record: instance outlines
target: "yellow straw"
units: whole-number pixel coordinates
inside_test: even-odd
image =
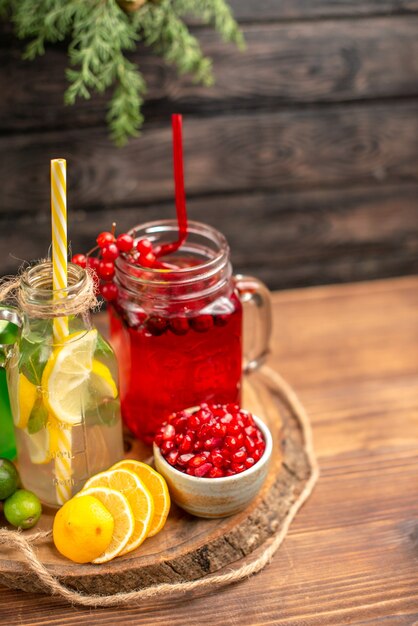
[[[53,283],[54,292],[67,289],[67,222],[66,189],[66,159],[52,159],[51,164],[51,199],[52,233]],[[71,496],[71,477],[72,473],[71,462],[72,435],[70,426],[59,421],[59,427],[57,431],[58,441],[58,449],[55,461],[55,473],[56,493],[58,504],[64,504]],[[68,318],[60,317],[53,320],[54,343],[62,343],[69,332],[68,325]],[[61,291],[61,296],[65,295],[65,291]],[[60,297],[57,293],[54,297]]]

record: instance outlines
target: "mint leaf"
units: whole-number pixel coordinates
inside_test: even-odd
[[[51,351],[51,347],[42,342],[34,343],[23,337],[20,343],[19,366],[19,371],[22,372],[31,383],[38,386],[41,384],[42,374]]]
[[[48,417],[48,412],[43,403],[42,398],[38,398],[32,410],[29,418],[28,423],[27,429],[29,434],[34,434],[40,431],[46,425]]]
[[[120,416],[120,403],[118,399],[107,400],[91,409],[87,410],[85,414],[86,425],[90,426],[100,424],[108,426],[112,426],[116,423]]]
[[[113,351],[111,347],[106,340],[102,337],[100,333],[98,333],[97,338],[97,342],[95,352],[95,358],[98,356],[106,357],[108,356],[113,357]]]

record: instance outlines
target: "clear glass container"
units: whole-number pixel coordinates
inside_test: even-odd
[[[256,368],[267,353],[271,326],[270,300],[267,288],[255,278],[233,275],[228,244],[222,234],[210,226],[195,222],[189,222],[188,238],[178,251],[160,259],[173,268],[159,269],[146,268],[133,264],[125,255],[116,260],[116,280],[118,287],[118,298],[110,306],[111,341],[119,361],[123,420],[136,436],[150,444],[158,427],[172,412],[205,402],[240,403],[244,353],[245,370]],[[178,227],[175,221],[167,220],[147,223],[129,231],[136,240],[147,238],[156,246],[178,240]],[[243,322],[246,329],[243,347]]]
[[[117,365],[113,350],[93,326],[89,311],[58,318],[48,314],[52,303],[58,299],[70,303],[80,296],[87,279],[86,271],[73,264],[68,265],[68,287],[61,292],[52,290],[52,263],[44,262],[31,268],[22,278],[19,301],[26,303],[22,312],[22,329],[21,334],[7,362],[7,377],[17,445],[19,471],[24,487],[36,493],[43,503],[53,506],[60,505],[80,490],[90,476],[109,467],[123,457],[123,445],[119,398]],[[59,340],[56,328],[57,321],[64,321],[66,332]]]

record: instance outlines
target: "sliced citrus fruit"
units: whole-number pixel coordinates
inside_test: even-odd
[[[32,434],[27,431],[27,429],[24,429],[25,437],[25,443],[31,462],[38,465],[41,464],[46,464],[55,458],[59,445],[56,423],[56,419],[52,416],[48,417],[47,425],[37,432]]]
[[[83,495],[83,497],[75,497],[66,502],[59,510],[55,516],[53,526],[53,537],[54,543],[59,552],[73,561],[79,563],[85,563],[90,562],[99,557],[107,550],[111,543],[114,532],[114,520],[112,515],[105,505],[96,497],[89,495]]]
[[[111,541],[103,553],[91,560],[94,563],[102,563],[107,562],[120,554],[129,541],[134,531],[135,523],[133,513],[130,505],[126,497],[118,491],[102,486],[97,486],[79,492],[75,497],[75,499],[88,495],[97,498],[102,503],[112,516],[114,521],[114,527]]]
[[[23,373],[19,373],[17,381],[17,399],[15,394],[11,394],[11,400],[13,417],[15,426],[23,429],[27,427],[28,421],[38,395],[37,387],[27,379]]]
[[[55,349],[47,361],[42,377],[42,386],[46,394],[46,403],[50,411],[61,421],[73,425],[81,422],[81,418],[85,403],[88,383],[93,366],[93,356],[97,340],[97,330],[92,330],[87,332],[77,332],[66,337],[63,345]]]
[[[117,398],[118,394],[118,390],[116,384],[108,367],[101,362],[95,359],[93,361],[93,365],[89,385],[93,392],[101,396],[106,397]]]
[[[100,473],[90,478],[87,482],[83,490],[89,488],[102,486],[117,490],[127,498],[132,510],[135,522],[135,528],[132,536],[126,545],[119,554],[124,554],[133,550],[139,546],[147,537],[151,526],[154,513],[154,503],[151,494],[135,473],[125,469],[115,469]]]
[[[145,463],[130,459],[126,459],[119,462],[110,468],[110,470],[119,469],[125,469],[134,472],[143,483],[151,494],[154,501],[154,515],[148,535],[150,537],[158,533],[164,527],[170,508],[170,497],[166,481],[162,475]]]

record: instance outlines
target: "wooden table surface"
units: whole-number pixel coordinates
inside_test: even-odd
[[[275,326],[271,364],[292,384],[310,414],[321,475],[314,493],[296,518],[285,541],[269,566],[251,579],[205,597],[181,598],[169,604],[134,606],[130,608],[92,610],[74,607],[48,597],[0,588],[0,623],[4,626],[119,624],[158,626],[237,625],[338,626],[344,624],[411,626],[418,623],[418,278],[404,278],[368,283],[324,287],[275,293],[273,297]]]

